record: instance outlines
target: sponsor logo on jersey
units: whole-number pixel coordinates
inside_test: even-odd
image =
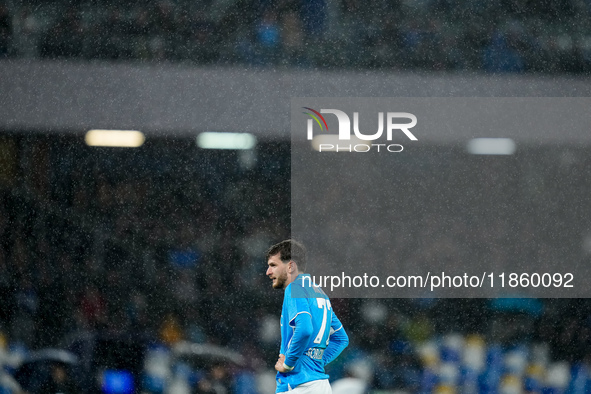
[[[324,352],[324,349],[318,348],[309,348],[305,353],[305,355],[315,360],[322,360]]]

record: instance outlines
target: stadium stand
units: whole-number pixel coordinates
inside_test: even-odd
[[[130,60],[198,64],[266,66],[342,69],[389,69],[505,72],[588,73],[591,65],[591,8],[587,2],[572,0],[471,2],[467,0],[385,1],[381,0],[328,2],[323,0],[239,1],[124,1],[108,4],[92,1],[29,1],[20,2],[4,1],[0,5],[0,57]]]
[[[262,273],[261,255],[271,242],[288,236],[290,196],[285,176],[289,169],[288,142],[268,142],[258,146],[256,164],[246,167],[235,152],[203,151],[186,139],[158,139],[135,151],[87,147],[74,137],[53,138],[15,134],[2,136],[2,170],[0,283],[2,359],[8,372],[35,349],[63,347],[82,359],[88,356],[84,349],[93,349],[91,360],[69,373],[85,392],[91,392],[100,363],[121,366],[105,378],[124,382],[127,375],[146,392],[174,392],[171,387],[202,387],[195,392],[211,392],[216,385],[236,393],[265,392],[255,391],[276,351],[278,302]],[[333,302],[351,334],[352,346],[329,368],[332,378],[351,377],[364,380],[375,390],[405,390],[409,392],[516,392],[518,386],[530,391],[585,393],[590,339],[588,322],[591,304],[585,300],[408,300],[370,300],[342,299]],[[420,251],[424,260],[432,253],[445,253],[450,262],[467,256],[456,244],[480,245],[479,249],[517,250],[533,223],[523,223],[522,239],[499,239],[503,226],[515,226],[511,221],[491,223],[485,208],[491,201],[481,199],[482,215],[460,220],[488,231],[437,231],[418,219],[405,224],[416,242],[433,248],[400,247],[401,259]],[[566,148],[554,157],[570,157],[559,169],[543,150],[531,150],[534,164],[523,169],[507,162],[506,167],[492,172],[515,171],[518,178],[529,178],[524,187],[548,187],[557,209],[586,194],[580,183],[553,183],[562,170],[584,178],[589,165],[584,152]],[[231,348],[249,356],[246,364],[223,364],[175,359],[174,347],[183,341]],[[547,249],[538,257],[554,258],[554,251],[570,261],[586,257],[581,248],[559,248],[560,241],[548,230]],[[565,237],[584,236],[585,227],[576,211],[563,217],[573,226]],[[460,160],[449,164],[450,173],[467,166]],[[524,189],[522,204],[538,204]],[[441,190],[436,184],[421,187]],[[326,229],[327,237],[339,235]],[[438,232],[444,239],[433,239]]]

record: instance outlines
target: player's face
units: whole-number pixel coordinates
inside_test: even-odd
[[[268,268],[266,274],[273,281],[272,285],[274,289],[281,289],[285,288],[285,284],[287,281],[287,270],[288,264],[284,263],[280,258],[280,252],[275,255],[271,256],[268,260]]]

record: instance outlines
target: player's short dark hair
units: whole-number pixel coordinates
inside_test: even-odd
[[[304,246],[300,243],[292,239],[288,239],[280,242],[272,246],[267,250],[266,257],[267,262],[270,257],[278,254],[283,263],[288,263],[289,261],[293,261],[297,264],[299,272],[305,272],[306,266],[306,251]]]

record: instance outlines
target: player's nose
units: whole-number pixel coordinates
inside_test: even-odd
[[[271,267],[268,267],[267,272],[266,270],[266,275],[269,276],[272,272],[271,271]]]

